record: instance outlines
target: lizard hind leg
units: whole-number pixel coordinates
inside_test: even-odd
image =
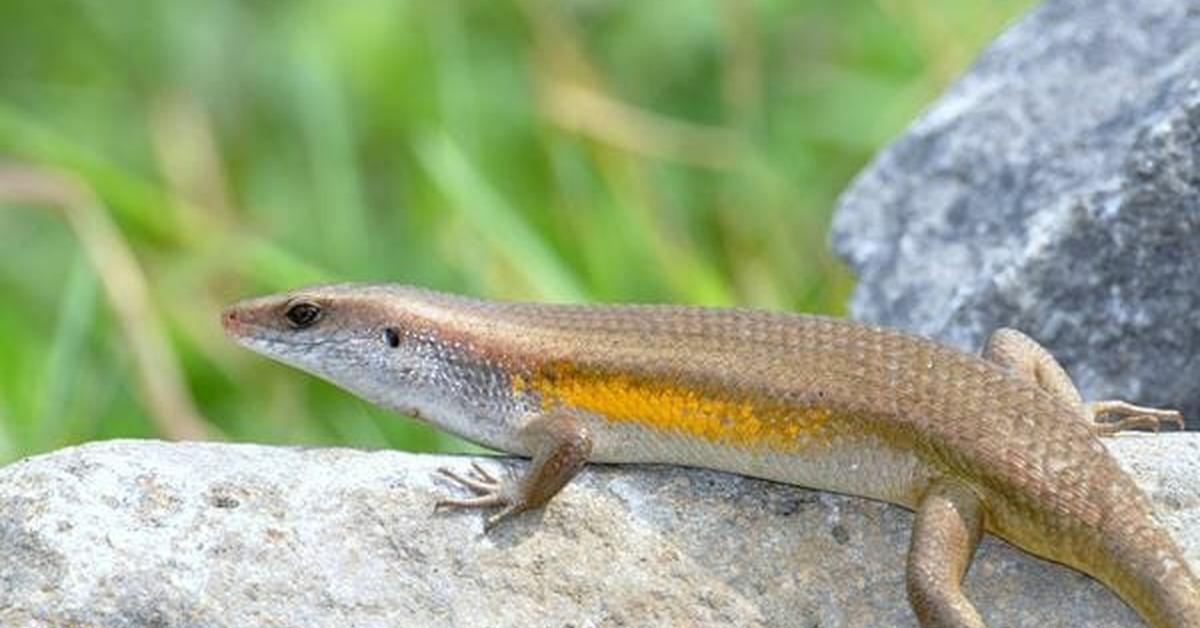
[[[983,357],[1006,368],[1015,375],[1032,382],[1069,405],[1086,422],[1097,436],[1109,436],[1121,431],[1137,428],[1151,428],[1157,431],[1162,423],[1171,422],[1183,429],[1183,417],[1178,411],[1141,407],[1124,401],[1110,400],[1085,403],[1066,371],[1047,349],[1022,332],[1009,328],[1000,328],[993,332],[983,349]],[[1100,421],[1101,417],[1117,417],[1116,420]]]
[[[954,480],[940,480],[929,489],[918,506],[907,560],[906,581],[909,600],[922,628],[984,628],[985,624],[978,612],[962,591],[962,581],[983,532],[983,510],[979,499],[974,492]]]
[[[1005,368],[1018,377],[1034,383],[1072,407],[1082,417],[1091,420],[1080,393],[1065,370],[1047,349],[1025,334],[1017,330],[1009,328],[999,328],[992,333],[985,345],[982,353],[984,358]]]

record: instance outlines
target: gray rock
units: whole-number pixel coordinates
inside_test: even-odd
[[[295,449],[246,445],[111,441],[64,450],[0,468],[0,624],[7,626],[543,626],[913,626],[904,593],[903,568],[912,515],[898,507],[711,472],[664,467],[590,467],[542,512],[529,513],[484,535],[479,512],[433,511],[434,500],[456,490],[431,476],[437,466],[468,467],[470,458],[336,449]],[[984,541],[968,578],[968,592],[994,626],[1043,627],[1048,625],[1139,626],[1133,613],[1098,583],[1067,569],[1032,558],[992,538]],[[1194,565],[1200,561],[1200,440],[1200,435],[1168,435],[1110,439],[1110,446],[1148,492]],[[524,463],[481,458],[492,469]]]
[[[997,39],[953,87],[863,171],[842,197],[833,222],[832,245],[860,276],[850,310],[857,317],[940,337],[962,348],[976,349],[993,328],[1003,325],[1024,329],[1061,357],[1088,398],[1123,397],[1184,410],[1192,428],[1200,428],[1200,3],[1195,0],[1047,0]]]

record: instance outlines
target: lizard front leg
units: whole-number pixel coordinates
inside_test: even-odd
[[[1100,436],[1107,436],[1132,428],[1151,428],[1157,431],[1164,422],[1175,423],[1181,430],[1184,426],[1182,414],[1177,411],[1144,407],[1117,400],[1109,400],[1085,403],[1070,377],[1049,351],[1030,337],[1015,329],[1001,328],[994,331],[983,349],[983,357],[1008,369],[1015,375],[1032,382],[1071,406],[1079,416],[1086,420],[1094,433]],[[1115,416],[1116,420],[1100,421],[1101,417]]]
[[[440,500],[435,507],[459,507],[476,508],[500,506],[501,510],[487,519],[484,530],[489,530],[502,520],[517,513],[542,506],[561,490],[583,467],[592,450],[592,439],[586,427],[573,417],[563,412],[556,411],[531,419],[521,430],[520,436],[533,459],[528,470],[521,478],[508,477],[498,480],[476,463],[471,476],[462,476],[447,467],[438,470],[444,476],[478,494],[472,498]]]

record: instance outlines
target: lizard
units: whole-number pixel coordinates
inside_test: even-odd
[[[399,284],[348,284],[316,286],[235,303],[221,314],[225,332],[244,347],[316,375],[371,402],[493,449],[532,459],[524,475],[499,479],[478,465],[462,473],[446,467],[440,473],[471,491],[471,497],[441,499],[439,507],[496,508],[484,527],[547,503],[588,463],[662,463],[707,468],[888,502],[915,512],[905,578],[908,599],[920,626],[979,627],[986,624],[963,590],[962,581],[984,531],[1026,551],[1085,573],[1104,583],[1155,628],[1200,628],[1200,582],[1170,535],[1155,518],[1149,500],[1099,440],[1124,429],[1184,423],[1180,413],[1113,400],[1085,403],[1066,371],[1045,348],[1021,332],[1004,327],[993,333],[978,356],[917,335],[841,318],[746,309],[667,305],[575,305],[488,301]]]

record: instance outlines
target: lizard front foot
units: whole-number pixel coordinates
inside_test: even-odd
[[[589,431],[572,416],[555,412],[531,418],[521,429],[520,434],[532,456],[532,462],[527,472],[520,479],[510,476],[501,481],[474,462],[471,474],[463,476],[447,468],[438,469],[442,475],[476,493],[476,497],[460,499],[443,499],[437,503],[437,507],[481,508],[501,505],[502,510],[486,519],[485,532],[506,518],[517,513],[542,506],[576,475],[586,462],[592,446]]]
[[[504,480],[498,479],[476,462],[472,462],[472,468],[468,475],[464,476],[447,467],[438,468],[438,474],[474,492],[476,497],[458,499],[444,498],[436,502],[435,510],[443,508],[484,508],[503,505],[503,510],[487,518],[484,527],[485,533],[503,519],[523,509],[516,483],[511,477]]]

